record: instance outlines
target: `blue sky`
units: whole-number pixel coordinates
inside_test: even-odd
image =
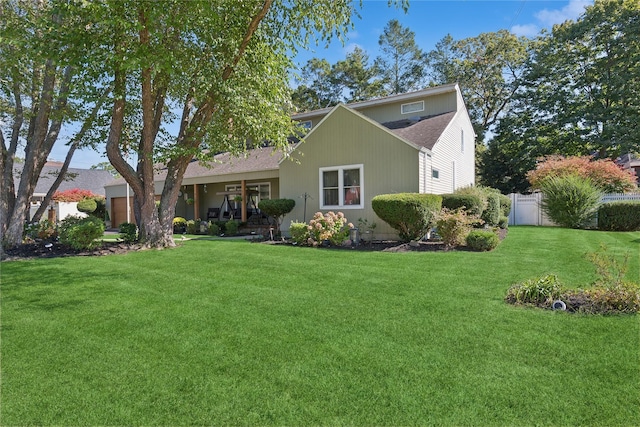
[[[476,36],[484,32],[493,32],[502,29],[509,29],[515,34],[534,38],[542,29],[550,29],[554,24],[563,22],[568,19],[575,19],[584,11],[584,7],[593,3],[593,0],[496,0],[492,1],[480,0],[410,0],[410,6],[406,15],[402,10],[387,6],[387,0],[364,0],[360,12],[361,18],[354,18],[355,28],[348,34],[344,44],[336,40],[326,50],[323,45],[312,50],[299,52],[296,61],[300,66],[313,57],[324,58],[333,63],[345,58],[346,54],[358,46],[366,50],[372,61],[378,54],[378,39],[388,21],[392,19],[398,19],[402,25],[414,31],[417,44],[424,51],[431,51],[437,42],[450,33],[455,40]],[[72,161],[72,167],[87,168],[97,163],[107,161],[106,156],[96,151],[85,150],[76,152]],[[59,140],[49,157],[53,160],[64,160],[67,149]]]

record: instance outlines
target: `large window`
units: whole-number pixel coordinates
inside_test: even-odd
[[[362,182],[363,182],[363,165],[347,165],[347,166],[320,168],[320,204],[322,209],[343,208],[363,208]]]
[[[260,201],[271,198],[270,189],[270,183],[263,183],[247,184],[246,186],[247,190],[254,191],[258,191],[258,194],[252,194],[251,197],[257,206]],[[225,190],[228,191],[236,191],[241,192],[241,184],[235,185],[226,185]]]

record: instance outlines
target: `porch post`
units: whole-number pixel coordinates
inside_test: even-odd
[[[245,180],[241,180],[241,195],[242,199],[241,212],[241,222],[247,222],[247,199],[246,182]]]
[[[193,203],[194,211],[194,220],[198,219],[199,207],[198,185],[199,184],[194,184],[194,205]],[[196,226],[199,227],[199,225]]]

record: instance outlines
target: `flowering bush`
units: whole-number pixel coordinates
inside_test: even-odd
[[[347,220],[342,212],[335,213],[331,211],[323,215],[321,212],[317,212],[310,221],[308,227],[310,238],[312,244],[317,244],[325,240],[329,240],[332,245],[342,245],[345,240],[349,237],[349,230],[354,227],[352,223],[347,223]]]

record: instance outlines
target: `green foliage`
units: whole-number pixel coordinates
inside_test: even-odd
[[[37,223],[33,223],[26,226],[24,236],[25,234],[25,240],[51,240],[56,238],[58,234],[56,224],[48,220],[44,220]]]
[[[618,286],[624,283],[624,278],[628,270],[629,252],[625,255],[622,261],[618,261],[618,259],[608,251],[606,245],[602,244],[597,252],[587,253],[587,258],[595,267],[598,278],[594,284],[594,286],[605,287],[613,287]]]
[[[261,211],[267,215],[272,216],[276,221],[277,231],[279,231],[280,224],[285,215],[292,211],[295,206],[295,200],[291,199],[267,199],[259,201],[258,207]]]
[[[487,192],[487,207],[483,212],[481,218],[484,222],[490,226],[497,226],[501,215],[501,211],[500,198],[498,194],[494,192]]]
[[[466,238],[475,223],[479,221],[479,217],[469,215],[464,209],[450,210],[444,207],[441,212],[438,214],[436,224],[438,233],[441,237],[444,243],[449,247],[454,247],[464,245],[466,242]]]
[[[584,313],[593,314],[608,314],[637,313],[640,309],[640,286],[634,283],[627,282],[611,287],[599,287],[586,289],[568,290],[564,292],[561,298],[566,304],[568,310]]]
[[[500,242],[498,235],[494,231],[476,230],[472,230],[466,237],[466,243],[469,248],[475,251],[490,251],[496,248]]]
[[[59,238],[61,243],[78,250],[91,249],[98,245],[100,242],[95,240],[102,237],[105,229],[103,221],[92,216],[83,218],[75,217],[67,217],[60,223],[59,230]]]
[[[463,209],[470,215],[480,216],[484,210],[483,203],[484,205],[483,198],[476,194],[459,194],[457,193],[453,194],[442,194],[442,207],[451,211],[459,209]]]
[[[195,220],[190,220],[186,221],[186,232],[189,234],[197,234],[198,230],[198,225]]]
[[[354,227],[352,223],[348,223],[346,218],[342,212],[335,213],[331,211],[323,215],[322,212],[316,212],[313,217],[309,222],[308,231],[313,245],[321,244],[325,241],[329,241],[333,246],[341,246],[349,236],[349,230]]]
[[[306,223],[302,222],[292,221],[289,230],[292,240],[297,244],[301,245],[306,243],[310,236],[309,227]]]
[[[499,219],[498,223],[498,227],[502,229],[507,229],[508,227],[508,221],[509,221],[508,217],[504,216],[501,216]]]
[[[601,204],[598,210],[598,229],[612,231],[636,231],[640,230],[640,202],[636,201],[619,201]]]
[[[553,221],[560,226],[572,228],[581,228],[594,216],[600,203],[601,193],[596,186],[594,186],[590,180],[574,175],[569,175],[561,177],[551,176],[543,180],[541,184],[541,188],[544,195],[542,202],[542,209],[549,217]]]
[[[512,285],[507,292],[505,300],[512,304],[531,304],[543,307],[551,307],[553,301],[560,299],[563,289],[556,275],[551,274],[537,278],[528,280],[524,282]]]
[[[430,194],[406,193],[400,193],[398,194],[388,194],[375,196],[372,200],[372,207],[377,216],[379,217],[393,228],[398,231],[401,239],[407,241],[420,239],[425,236],[430,229],[434,225],[436,215],[440,210],[442,206],[442,196]]]
[[[239,223],[238,222],[233,220],[230,220],[225,223],[225,235],[232,236],[234,236],[238,234],[239,227]]]
[[[97,204],[95,200],[91,198],[87,198],[82,200],[77,203],[77,210],[84,213],[90,214],[94,212],[97,208]]]
[[[127,222],[120,224],[119,229],[120,237],[125,243],[130,244],[136,242],[138,238],[138,229],[136,223],[130,223]]]
[[[208,230],[207,231],[208,235],[215,236],[219,235],[221,232],[220,228],[217,223],[213,222],[210,222],[208,226]]]

